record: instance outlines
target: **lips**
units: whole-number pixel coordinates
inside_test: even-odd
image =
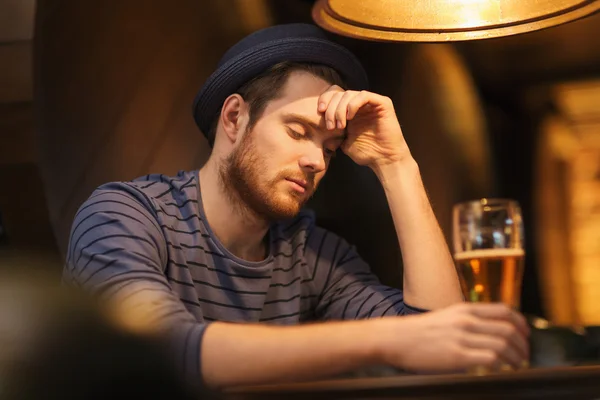
[[[297,179],[289,178],[287,178],[287,180],[292,182],[295,183],[300,186],[304,189],[306,190],[308,185],[306,181]]]

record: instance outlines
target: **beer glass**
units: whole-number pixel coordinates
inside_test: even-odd
[[[500,302],[519,311],[522,279],[524,267],[524,232],[520,206],[515,200],[489,198],[456,204],[453,210],[453,238],[454,258],[460,281],[461,289],[466,300],[472,302]],[[483,365],[468,369],[471,374],[482,375],[492,371]],[[503,363],[499,365],[499,371],[509,371],[513,369],[507,364]],[[527,367],[528,362],[524,362],[523,367]]]
[[[457,204],[453,210],[453,230],[454,258],[463,294],[466,300],[472,302],[501,302],[514,309],[519,310],[524,261],[524,231],[520,207],[515,200],[489,198]]]

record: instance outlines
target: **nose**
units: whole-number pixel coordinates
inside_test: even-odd
[[[299,165],[303,170],[307,170],[315,174],[324,171],[326,167],[326,163],[323,151],[323,149],[311,143],[310,145],[305,148],[299,160]]]

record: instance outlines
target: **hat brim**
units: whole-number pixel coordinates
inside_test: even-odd
[[[208,78],[193,102],[193,114],[196,123],[211,145],[214,141],[214,137],[208,137],[212,122],[219,113],[223,103],[227,97],[238,90],[242,85],[274,65],[283,61],[316,63],[328,66],[336,70],[342,77],[347,84],[349,89],[358,90],[368,89],[368,80],[365,72],[360,62],[348,49],[326,39],[302,37],[304,38],[287,38],[270,41],[253,47],[246,50],[222,65]]]

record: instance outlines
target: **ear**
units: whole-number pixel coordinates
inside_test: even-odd
[[[244,131],[248,121],[248,105],[240,95],[236,93],[231,95],[224,101],[220,116],[220,122],[225,136],[230,142],[232,144],[238,141],[241,137]]]

